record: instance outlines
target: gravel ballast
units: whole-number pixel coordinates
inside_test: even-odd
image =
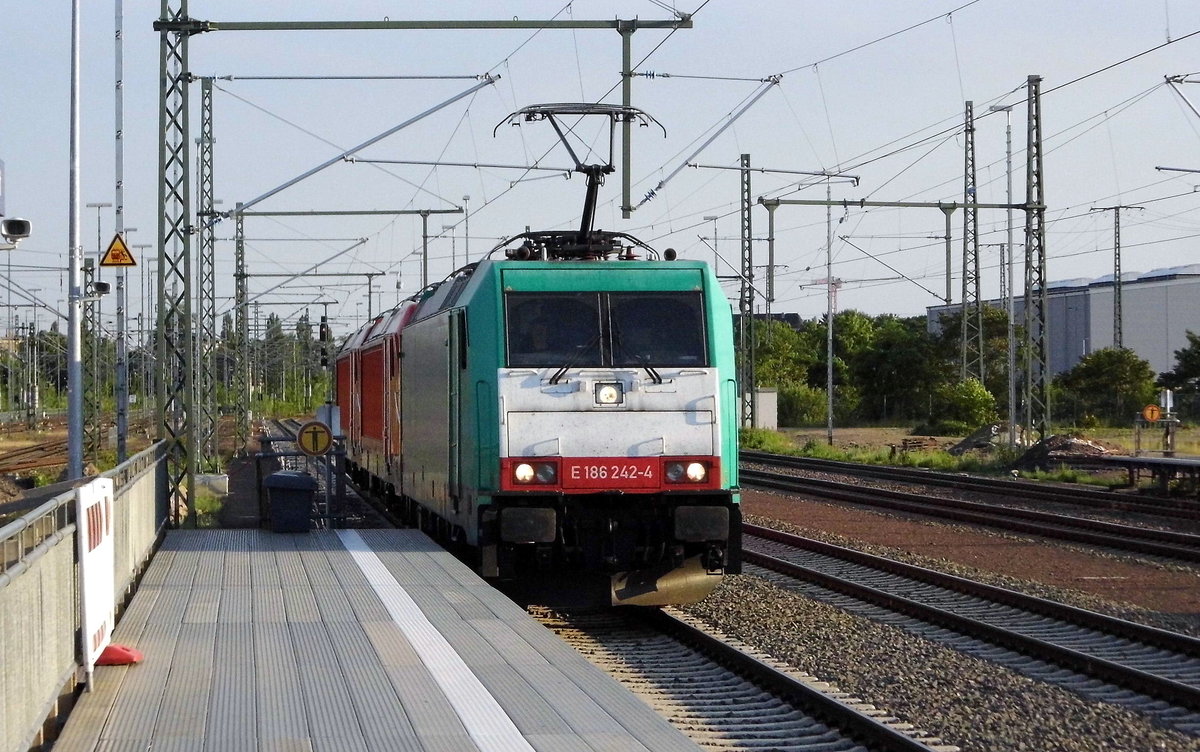
[[[1102,702],[1092,702],[1065,690],[1033,680],[1018,673],[799,595],[750,574],[729,577],[711,596],[686,611],[770,655],[923,728],[967,752],[998,752],[1002,750],[1038,750],[1042,752],[1180,752],[1197,750],[1200,740],[1156,725],[1150,719]]]

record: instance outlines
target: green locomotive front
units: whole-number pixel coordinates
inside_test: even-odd
[[[474,550],[482,575],[530,582],[560,580],[559,589],[603,589],[614,603],[657,604],[691,602],[708,594],[723,573],[740,571],[740,512],[737,492],[737,402],[730,308],[709,268],[701,262],[644,260],[517,260],[486,260],[460,271],[427,293],[400,334],[397,412],[400,429],[398,475],[387,484],[429,530]]]

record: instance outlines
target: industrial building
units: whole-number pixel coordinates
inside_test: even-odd
[[[1188,346],[1186,332],[1200,333],[1200,263],[1154,270],[1146,273],[1132,272],[1121,274],[1122,344],[1147,361],[1156,373],[1174,370],[1175,352]],[[1114,345],[1114,312],[1115,288],[1113,274],[1095,279],[1073,279],[1051,282],[1047,290],[1047,359],[1051,376],[1070,369],[1087,354]],[[959,312],[961,303],[927,308],[928,331],[936,332],[942,315]],[[1019,296],[1015,302],[1017,325],[1023,324],[1023,300]],[[990,306],[1003,307],[1005,301],[994,299],[985,302]]]

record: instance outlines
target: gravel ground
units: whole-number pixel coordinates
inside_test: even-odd
[[[894,628],[862,618],[777,587],[753,575],[730,576],[710,597],[685,610],[772,656],[874,704],[968,752],[1032,751],[1047,752],[1195,752],[1200,746],[1200,740],[1155,725],[1146,718],[1111,705],[1089,701],[1067,691],[1029,679],[1016,672],[965,655]]]
[[[1200,573],[1195,567],[1060,541],[1047,540],[953,523],[916,518],[886,511],[853,509],[844,505],[812,503],[778,494],[754,492],[742,494],[747,521],[847,547],[1085,608],[1137,622],[1192,635],[1200,635]]]

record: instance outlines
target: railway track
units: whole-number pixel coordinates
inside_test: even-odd
[[[55,465],[63,465],[67,463],[67,445],[65,440],[53,440],[19,448],[6,450],[0,458],[0,474],[13,473]]]
[[[766,749],[788,752],[837,752],[845,750],[948,752],[955,749],[853,698],[834,692],[820,680],[787,672],[740,645],[703,631],[694,621],[671,610],[621,610],[568,615],[532,608],[533,615],[596,665],[617,678],[707,750]]]
[[[1200,734],[1200,639],[1142,625],[856,551],[752,525],[744,525],[744,561],[773,582],[880,621],[887,622],[963,651],[1090,697],[1145,714],[1188,734]]]
[[[976,494],[996,495],[1015,502],[1045,502],[1077,505],[1088,509],[1118,512],[1130,512],[1169,519],[1200,520],[1200,505],[1195,500],[1158,497],[1146,498],[1127,493],[1108,491],[1094,488],[1047,484],[1043,482],[939,472],[925,469],[862,464],[816,458],[799,457],[743,450],[740,455],[741,462],[758,463],[769,467],[871,478],[919,485],[944,487]]]
[[[847,483],[744,468],[739,473],[744,485],[796,493],[948,519],[1000,529],[1106,547],[1136,553],[1195,563],[1200,561],[1200,535],[1127,525],[1008,506],[988,504],[863,486]]]
[[[955,747],[937,744],[937,740],[913,732],[911,727],[812,678],[802,680],[752,653],[749,649],[702,631],[691,618],[662,611],[637,609],[638,613],[606,611],[566,617],[548,610],[534,608],[534,615],[603,669],[630,686],[705,749],[765,749],[802,752],[831,752],[865,750],[884,752],[951,752]],[[275,421],[271,427],[273,437],[281,442],[295,437],[296,421]]]

